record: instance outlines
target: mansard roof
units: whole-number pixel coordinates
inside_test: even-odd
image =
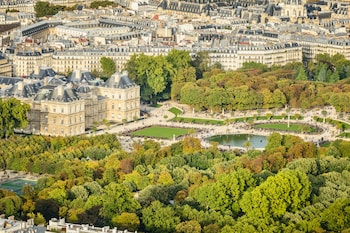
[[[35,96],[37,92],[40,88],[42,86],[41,82],[29,83],[25,83],[22,81],[23,82],[18,82],[10,88],[6,89],[4,95],[7,96],[20,97],[27,98]]]
[[[61,85],[56,87],[57,86],[47,85],[49,86],[45,86],[41,89],[37,95],[34,100],[37,101],[45,101],[43,100],[49,101],[68,102],[70,102],[75,101],[80,99],[75,90],[71,87]]]
[[[91,88],[87,85],[85,84],[80,85],[76,90],[78,93],[87,93],[91,92]]]
[[[138,85],[130,79],[127,75],[127,72],[123,72],[121,75],[119,72],[116,72],[106,81],[105,86],[108,87],[113,88],[124,89],[136,86]]]
[[[57,86],[62,85],[66,84],[65,83],[64,81],[58,78],[54,77],[50,77],[48,81],[48,84],[51,85]]]
[[[7,85],[13,85],[18,82],[22,82],[23,80],[22,78],[8,77],[0,77],[0,84]]]
[[[95,80],[95,78],[92,73],[88,71],[75,70],[68,76],[67,81],[72,82],[76,84],[82,83],[83,81],[87,81],[85,82],[89,83]]]

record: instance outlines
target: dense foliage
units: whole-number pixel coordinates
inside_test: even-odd
[[[109,77],[114,73],[116,72],[116,66],[114,61],[113,60],[113,59],[105,57],[102,57],[100,60],[101,66],[103,73],[104,76]]]
[[[274,132],[270,137],[265,151],[249,151],[243,154],[238,151],[220,152],[214,143],[209,149],[201,149],[199,139],[188,137],[178,143],[161,148],[159,143],[151,140],[134,144],[133,152],[127,153],[122,150],[116,136],[107,134],[93,137],[60,137],[54,138],[39,136],[16,136],[0,141],[1,156],[9,169],[51,174],[40,179],[36,188],[24,186],[22,197],[5,190],[0,190],[0,212],[22,218],[34,217],[36,223],[43,223],[53,217],[65,217],[69,222],[116,226],[120,229],[125,229],[152,232],[293,232],[305,232],[340,231],[350,228],[349,210],[350,176],[350,142],[336,141],[328,148],[317,148],[312,143],[306,142],[295,136],[283,136]]]
[[[27,136],[14,136],[4,133],[5,139],[0,141],[0,168],[45,174],[38,182],[37,187],[24,186],[21,196],[7,190],[0,190],[0,213],[22,219],[33,218],[37,224],[45,223],[52,217],[65,217],[68,222],[92,224],[98,226],[109,225],[124,229],[152,232],[172,233],[291,232],[350,232],[350,142],[339,140],[332,142],[328,148],[318,148],[311,142],[305,142],[299,137],[274,133],[269,136],[267,145],[264,151],[249,150],[245,153],[238,151],[220,151],[214,142],[209,149],[203,149],[198,138],[186,137],[180,142],[164,147],[158,142],[151,140],[134,143],[132,152],[123,151],[116,135],[61,137]],[[143,100],[150,102],[170,98],[186,103],[200,110],[211,109],[218,112],[222,109],[239,110],[262,108],[273,108],[285,106],[307,108],[332,104],[338,111],[350,112],[349,87],[347,79],[332,83],[303,80],[310,75],[311,62],[307,70],[301,71],[302,66],[297,62],[284,67],[268,67],[255,63],[245,63],[242,70],[223,72],[218,64],[208,67],[208,54],[200,53],[192,60],[187,52],[173,50],[168,56],[156,56],[134,55],[128,63],[129,76],[141,86]],[[324,56],[315,63],[315,76],[325,75],[324,81],[336,80],[328,78],[327,73],[338,71],[342,67],[344,72],[338,74],[340,79],[347,78],[347,62],[336,56]],[[2,113],[14,116],[10,122],[8,118],[2,118],[2,126],[23,127],[26,122],[24,115],[27,106],[11,100],[13,105],[0,103]],[[326,112],[320,120],[326,121]]]
[[[51,16],[56,14],[60,11],[66,10],[64,9],[67,7],[60,5],[55,5],[48,2],[39,1],[35,3],[34,9],[37,17]]]
[[[115,3],[110,1],[105,0],[103,1],[94,1],[90,4],[90,8],[97,9],[100,7],[115,6],[117,5]]]
[[[26,127],[28,123],[27,114],[29,110],[30,106],[28,104],[22,103],[18,100],[14,98],[4,100],[0,98],[0,139],[2,138],[6,138],[14,134],[14,132],[15,128],[20,129],[22,129]]]
[[[350,112],[350,86],[346,78],[350,76],[350,62],[341,55],[330,56],[326,54],[320,54],[315,62],[310,62],[306,68],[300,63],[290,63],[284,67],[274,66],[270,68],[263,64],[252,62],[244,63],[243,67],[236,71],[222,71],[219,65],[209,66],[209,58],[207,53],[200,52],[192,60],[188,52],[172,50],[167,56],[159,56],[133,55],[126,65],[130,77],[141,86],[141,99],[147,102],[155,102],[161,99],[172,99],[191,106],[198,110],[210,110],[218,112],[224,110],[242,110],[279,108],[287,106],[294,108],[304,108],[321,107],[327,105],[332,105],[339,111]]]

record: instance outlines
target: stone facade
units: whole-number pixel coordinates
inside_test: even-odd
[[[104,121],[118,123],[135,120],[140,117],[140,88],[127,77],[127,73],[116,73],[106,82],[96,79],[88,72],[75,71],[73,75],[68,78],[57,76],[53,70],[49,68],[42,68],[39,73],[41,75],[32,75],[24,79],[18,78],[0,78],[0,97],[7,98],[14,97],[30,105],[30,111],[28,115],[29,124],[22,132],[37,134],[59,136],[70,136],[83,134],[87,128],[92,128],[95,124]]]

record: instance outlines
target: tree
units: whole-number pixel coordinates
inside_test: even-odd
[[[347,198],[340,198],[342,199],[338,199],[325,210],[321,215],[322,222],[321,223],[327,230],[335,232],[340,232],[345,229],[350,228],[350,200]]]
[[[190,221],[182,222],[177,225],[176,228],[176,232],[179,233],[201,233],[201,225],[196,220],[192,220]]]
[[[97,9],[101,6],[102,7],[106,7],[112,5],[112,6],[116,4],[114,2],[106,1],[108,0],[103,0],[101,1],[94,1],[90,4],[90,8]]]
[[[316,81],[325,82],[327,81],[327,65],[323,64],[324,65],[320,65],[320,68],[316,78]]]
[[[19,211],[22,205],[22,201],[20,197],[14,195],[12,196],[7,196],[0,199],[0,212],[5,214],[7,216],[15,215],[18,216],[18,215],[20,211]]]
[[[172,65],[168,62],[164,56],[147,56],[142,54],[131,56],[130,60],[126,63],[125,67],[127,70],[130,78],[138,84],[141,88],[141,99],[143,100],[152,102],[154,104],[161,98],[166,99],[170,99],[170,91],[171,81],[175,74],[176,73]]]
[[[65,6],[49,4],[51,3],[48,2],[39,1],[35,4],[34,9],[37,17],[50,16],[57,14],[59,11],[63,11],[65,8]]]
[[[46,221],[44,217],[41,213],[29,213],[28,216],[29,218],[34,219],[34,224],[37,225],[41,225],[46,223]]]
[[[194,199],[200,203],[200,205],[207,209],[224,212],[231,211],[235,215],[240,212],[239,202],[241,199],[245,191],[250,188],[255,186],[255,182],[252,175],[248,170],[244,169],[239,169],[231,173],[218,176],[215,183],[211,183],[205,184],[196,189],[193,190],[190,194]]]
[[[203,77],[203,73],[209,70],[209,65],[210,61],[209,54],[206,50],[205,52],[199,52],[196,54],[191,62],[192,66],[196,69],[196,75],[197,79],[201,79]]]
[[[106,127],[109,131],[110,128],[110,124],[111,125],[110,121],[108,121],[108,120],[104,118],[102,121],[102,122]]]
[[[265,148],[267,150],[272,150],[281,146],[282,146],[282,140],[283,138],[281,134],[274,132],[276,133],[273,133],[269,136],[267,140],[268,142]]]
[[[176,227],[180,222],[180,218],[175,215],[175,211],[169,206],[165,207],[163,204],[158,201],[154,201],[149,207],[143,209],[142,212],[142,221],[145,227],[146,231],[150,232],[159,233],[172,233],[174,232]]]
[[[226,91],[225,89],[220,88],[216,88],[211,90],[209,95],[207,97],[207,103],[210,108],[216,110],[216,111],[220,111],[224,108],[230,103],[229,96]]]
[[[298,73],[296,77],[296,80],[308,80],[308,78],[305,70],[303,66],[300,66],[299,70],[298,68]]]
[[[112,221],[113,225],[117,227],[118,229],[131,231],[135,231],[139,228],[140,224],[140,221],[138,217],[135,213],[130,213],[124,212],[119,215],[115,217],[113,217]]]
[[[114,61],[113,60],[113,59],[105,57],[101,57],[100,62],[102,70],[105,76],[109,77],[116,72],[116,66]]]
[[[252,143],[248,140],[243,143],[243,147],[245,147],[247,151],[252,147]]]
[[[139,203],[135,200],[132,194],[126,185],[122,184],[119,184],[112,182],[105,187],[105,192],[102,196],[103,203],[103,207],[102,212],[104,217],[111,219],[116,215],[119,215],[124,212],[132,212],[140,208],[140,207]]]
[[[188,51],[181,50],[177,50],[173,49],[167,54],[166,59],[173,67],[176,71],[189,67],[191,59],[191,57]]]
[[[37,17],[42,17],[48,15],[49,15],[50,4],[49,2],[45,2],[39,1],[35,4],[34,8]]]
[[[329,78],[329,82],[331,83],[335,83],[339,81],[340,77],[338,71],[336,71],[332,73]]]
[[[311,194],[311,185],[306,174],[299,171],[293,171],[287,170],[278,173],[276,176],[270,176],[267,180],[250,192],[245,193],[240,203],[242,210],[249,216],[267,219],[272,217],[273,218],[282,217],[287,211],[291,212],[295,212],[301,207],[305,205]]]
[[[242,70],[257,69],[261,71],[261,72],[265,72],[268,71],[268,66],[264,64],[257,62],[244,62],[241,68],[239,69]]]
[[[184,85],[184,86],[181,90],[181,98],[180,102],[186,104],[188,104],[195,108],[196,110],[200,110],[206,105],[205,101],[206,97],[205,94],[205,90],[202,88],[193,83],[188,83]]]
[[[0,138],[7,138],[12,135],[14,134],[14,129],[16,128],[21,129],[26,127],[28,123],[27,114],[30,108],[28,104],[22,103],[18,100],[14,98],[11,98],[4,101],[0,100]]]

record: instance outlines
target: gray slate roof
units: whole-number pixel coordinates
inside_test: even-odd
[[[44,86],[39,92],[35,98],[34,100],[36,101],[40,101],[44,100],[49,101],[70,102],[77,100],[79,100],[79,97],[74,89],[68,87],[62,86],[54,87],[56,86],[48,85],[48,86]]]
[[[108,87],[113,88],[124,89],[136,86],[138,85],[134,82],[128,77],[126,72],[124,72],[121,74],[118,72],[116,72],[106,81],[105,86]]]

